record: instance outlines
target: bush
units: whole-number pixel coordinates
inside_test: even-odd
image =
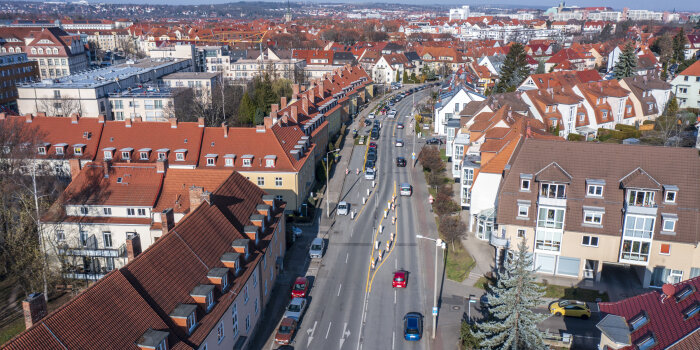
[[[582,135],[576,134],[570,133],[572,134],[568,134],[567,139],[569,141],[585,141],[585,137]]]
[[[466,350],[479,349],[481,344],[480,343],[480,339],[476,336],[477,330],[476,326],[467,322],[466,320],[462,320],[460,331],[459,341],[460,349]]]

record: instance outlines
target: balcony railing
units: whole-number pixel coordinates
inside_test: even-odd
[[[556,197],[551,197],[540,195],[538,198],[538,203],[541,205],[552,206],[561,207],[565,207],[566,205],[566,196]]]
[[[99,273],[87,273],[71,272],[67,272],[63,274],[66,279],[84,280],[95,281],[96,281],[104,277],[107,274]]]
[[[632,205],[625,201],[625,211],[630,214],[637,214],[642,215],[657,216],[658,207],[655,203],[648,205]]]
[[[63,255],[72,256],[102,257],[110,257],[115,258],[121,256],[120,249],[100,249],[78,248],[63,248],[59,250],[59,254]]]
[[[502,236],[496,236],[498,235],[491,233],[489,242],[492,246],[500,248],[508,248],[509,244],[509,239],[506,238]]]

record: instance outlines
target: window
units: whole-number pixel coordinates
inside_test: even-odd
[[[258,276],[259,275],[255,274],[253,276],[253,286],[256,287],[258,282]]]
[[[108,150],[104,151],[104,159],[106,160],[108,160],[112,159],[112,152],[113,151]]]
[[[232,308],[232,312],[233,330],[233,334],[232,332],[234,339],[238,334],[238,325],[237,308],[237,304],[234,303]]]
[[[131,159],[130,158],[130,152],[126,151],[122,152],[121,153],[122,159],[127,160]]]
[[[685,321],[693,317],[699,313],[700,313],[700,305],[697,301],[683,311]]]
[[[146,209],[144,208],[140,208],[136,210],[138,210],[138,215],[141,216],[145,216],[146,214]]]
[[[64,150],[62,146],[58,146],[57,148],[56,146],[56,154],[58,155],[62,155],[64,154]]]
[[[520,190],[523,191],[530,191],[530,179],[521,179],[521,183]]]
[[[526,231],[523,229],[518,229],[517,232],[517,238],[525,238],[526,234]]]
[[[193,331],[196,325],[196,312],[192,312],[187,318],[187,328],[190,333]]]
[[[158,152],[158,160],[165,160],[166,158],[166,153],[164,152]]]
[[[264,177],[257,177],[257,185],[260,186],[264,186],[265,180],[264,182]]]
[[[584,235],[582,238],[582,245],[586,246],[597,247],[598,245],[598,237]]]
[[[246,332],[248,332],[250,328],[250,315],[247,315],[246,318]]]
[[[214,305],[213,290],[206,295],[205,302],[207,310],[209,312]]]
[[[225,166],[230,167],[234,166],[233,165],[233,158],[225,158]]]
[[[556,209],[552,208],[540,207],[539,209],[538,222],[538,227],[545,228],[563,229],[564,213],[564,209]]]
[[[561,231],[553,230],[537,230],[536,233],[535,244],[535,248],[539,250],[554,251],[560,251],[561,239],[562,234]]]
[[[143,160],[148,160],[149,156],[148,158],[148,152],[143,151],[145,152],[140,152],[140,159]]]
[[[247,302],[249,298],[248,289],[248,288],[247,284],[244,288],[244,304],[247,304]]]
[[[246,167],[250,167],[251,165],[251,159],[249,158],[244,158],[243,161],[243,166]]]
[[[64,230],[56,230],[56,240],[59,242],[65,241],[65,234]]]
[[[133,208],[127,208],[127,215],[130,216],[134,216],[135,214],[135,209]]]
[[[80,214],[83,215],[87,215],[88,213],[88,208],[86,207],[80,207]]]
[[[666,191],[665,196],[665,202],[668,203],[675,203],[676,201],[676,196],[677,192],[675,191]]]
[[[519,204],[518,207],[518,217],[528,217],[529,211],[529,205],[521,204]]]
[[[183,152],[180,152],[176,153],[176,160],[179,161],[183,161],[185,160],[185,156]]]
[[[541,186],[540,196],[548,198],[552,198],[565,199],[565,185],[561,184],[543,183]]]
[[[650,242],[643,242],[626,239],[623,242],[621,257],[621,259],[633,261],[639,261],[644,262],[648,261],[650,246]]]
[[[663,226],[662,230],[668,232],[675,232],[675,225],[677,220],[672,218],[664,218],[663,221]]]
[[[258,300],[257,297],[254,303],[254,307],[255,313],[257,316],[259,309],[258,304]]]
[[[275,185],[278,187],[282,187],[283,185],[282,178],[280,177],[276,177],[275,180]]]
[[[104,247],[107,248],[111,248],[112,246],[112,237],[111,232],[107,231],[105,232],[103,232],[103,237]]]
[[[603,120],[607,119],[608,115],[608,111],[607,110],[603,110],[602,113],[602,119],[605,119]]]
[[[223,321],[221,321],[218,326],[217,329],[217,338],[219,344],[223,339],[225,335],[224,332],[224,325]]]
[[[167,339],[168,338],[164,339],[156,346],[155,350],[168,350],[167,345]]]
[[[38,147],[38,154],[41,155],[45,155],[46,153],[46,147],[42,146]]]
[[[276,197],[275,195],[275,200],[280,201],[280,202],[283,201],[283,196],[279,195],[277,195]]]
[[[681,270],[671,270],[669,276],[669,283],[674,284],[680,283],[683,279],[683,271]]]
[[[84,247],[85,246],[87,246],[88,235],[87,232],[81,230],[79,233],[79,235],[80,245]]]
[[[638,238],[651,239],[653,231],[655,217],[638,216],[630,215],[626,215],[624,234],[625,237],[631,237]]]
[[[654,207],[654,192],[650,191],[633,190],[629,190],[627,204],[633,206]]]
[[[635,331],[643,326],[648,323],[648,318],[646,314],[645,313],[641,313],[641,314],[636,317],[635,317],[629,322],[630,324],[631,331]]]
[[[61,94],[60,90],[53,90],[54,97],[55,99],[59,99],[61,98]]]
[[[266,159],[266,167],[274,167],[275,160],[273,159]]]
[[[106,208],[108,207],[104,208],[103,207],[103,211],[104,215],[111,215],[112,213],[112,212],[111,208]]]
[[[215,166],[215,158],[206,158],[207,166]]]
[[[603,212],[597,211],[584,211],[584,223],[589,224],[598,225],[602,225],[602,220]]]
[[[601,185],[588,185],[587,188],[587,195],[590,196],[598,197],[602,197],[603,191],[603,186]]]
[[[659,253],[663,255],[670,255],[670,244],[664,243],[663,242],[660,246],[660,251]]]
[[[74,154],[78,156],[81,156],[82,154],[82,147],[74,147]]]

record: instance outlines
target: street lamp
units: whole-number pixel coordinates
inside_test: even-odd
[[[446,248],[446,244],[439,238],[435,239],[418,234],[416,237],[420,239],[425,239],[430,240],[435,242],[436,251],[435,252],[435,271],[434,294],[434,302],[432,312],[433,317],[432,334],[432,339],[435,339],[436,333],[436,322],[438,314],[438,301],[437,297],[438,291],[438,268],[437,270],[438,262],[438,248],[440,248],[444,251]]]
[[[330,207],[329,188],[328,190],[329,184],[329,155],[333,153],[336,153],[340,151],[340,149],[336,149],[331,151],[327,152],[326,157],[326,191],[325,196],[327,208],[327,218],[330,217]]]

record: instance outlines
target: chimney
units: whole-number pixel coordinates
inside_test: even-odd
[[[129,263],[141,253],[141,249],[140,236],[137,234],[133,234],[128,236],[126,240],[126,245],[127,257]]]
[[[162,235],[166,234],[173,228],[175,224],[174,219],[174,213],[173,208],[166,208],[168,209],[164,209],[161,213]]]
[[[73,180],[77,177],[81,170],[81,167],[80,160],[75,158],[70,158],[72,159],[69,159],[70,172],[71,176],[71,180]]]
[[[225,252],[220,258],[220,260],[224,266],[230,269],[233,269],[234,273],[234,275],[236,275],[240,268],[240,262],[241,264],[240,257],[241,253],[231,252]]]
[[[287,114],[284,114],[281,119],[281,123],[284,125],[286,125],[288,122],[288,118]]]
[[[265,125],[256,125],[256,132],[260,133],[264,133],[266,129]]]
[[[98,123],[104,123],[105,121],[105,115],[99,115],[98,118]]]
[[[235,253],[243,254],[244,258],[244,259],[248,257],[250,249],[250,239],[237,239],[233,241],[231,245]]]
[[[206,204],[211,204],[211,192],[207,191],[204,191],[201,196],[201,199],[202,201],[208,203]]]
[[[33,115],[31,113],[27,113],[26,115],[25,113],[25,119],[26,123],[31,123],[33,119]]]
[[[178,123],[177,118],[173,117],[167,119],[170,121],[171,127],[172,128],[177,128]]]
[[[306,91],[306,87],[305,85],[301,85],[300,88],[299,94],[300,93],[304,92]]]
[[[292,98],[294,98],[299,94],[300,90],[299,88],[299,84],[292,84]]]
[[[304,114],[304,115],[308,116],[309,112],[309,101],[305,95],[302,99],[302,111]]]
[[[70,117],[71,120],[71,124],[76,124],[78,123],[79,115],[76,113],[72,113]]]
[[[198,125],[201,129],[202,128],[205,126],[205,121],[204,117],[199,117],[198,120]]]
[[[46,117],[46,112],[37,112],[36,116],[39,117]]]
[[[110,166],[111,165],[109,161],[103,161],[102,164],[105,178],[109,178]]]
[[[204,191],[204,187],[194,186],[194,185],[190,187],[189,192],[190,208],[190,212],[195,211],[196,207],[200,205],[202,201],[202,195]]]
[[[277,104],[271,104],[271,115],[272,113],[277,114],[277,113],[279,110],[279,105]]]
[[[1,114],[0,112],[0,120],[4,120],[6,119],[6,115],[3,111]]]
[[[287,107],[287,100],[286,96],[282,96],[280,100],[280,108],[283,109]]]
[[[322,79],[319,83],[318,87],[319,93],[319,97],[322,99],[326,98],[325,97],[324,82]]]
[[[22,307],[24,315],[25,324],[25,328],[27,329],[47,315],[47,304],[45,299],[43,293],[30,293],[26,299],[22,301]]]
[[[158,159],[156,163],[156,172],[159,173],[165,174],[166,171],[168,167],[167,159]]]
[[[298,106],[295,104],[291,106],[291,114],[290,116],[295,122],[298,121]]]
[[[125,127],[130,128],[132,126],[132,122],[131,118],[125,118]]]
[[[257,242],[259,237],[260,231],[259,227],[255,225],[246,225],[244,228],[244,233],[247,238],[252,241]]]
[[[133,119],[133,123],[138,123],[142,122],[142,117],[136,117]]]
[[[256,209],[260,215],[262,215],[266,217],[269,217],[270,211],[270,206],[266,204],[258,204],[256,207]]]
[[[270,116],[263,118],[264,126],[265,129],[269,129],[272,127],[273,123],[272,117]]]
[[[263,202],[270,207],[270,210],[274,212],[276,209],[275,196],[273,195],[263,195],[262,198]]]

